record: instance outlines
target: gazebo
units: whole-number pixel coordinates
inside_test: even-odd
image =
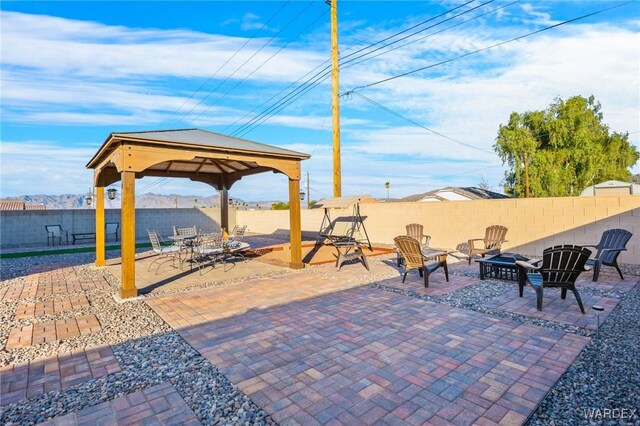
[[[122,181],[121,232],[122,269],[120,296],[126,298],[138,296],[135,281],[135,179],[150,176],[159,177],[188,178],[194,181],[206,183],[221,191],[221,227],[228,229],[228,191],[233,184],[245,176],[266,172],[283,173],[288,177],[289,187],[291,257],[289,266],[294,269],[303,269],[301,254],[300,190],[300,162],[311,157],[306,154],[199,129],[111,133],[86,167],[94,170],[93,184],[96,195],[95,209],[96,213],[96,266],[105,266],[105,235],[104,188],[118,181]]]

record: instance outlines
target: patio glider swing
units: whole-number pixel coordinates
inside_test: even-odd
[[[356,259],[362,262],[366,269],[369,270],[367,259],[362,250],[362,245],[366,245],[372,252],[372,246],[364,224],[364,219],[361,215],[360,210],[360,202],[370,196],[364,196],[354,196],[327,198],[319,201],[316,205],[324,209],[324,214],[319,233],[316,242],[316,248],[318,248],[328,240],[336,249],[336,266],[339,270],[344,262]],[[332,209],[346,210],[351,208],[351,216],[339,216],[332,221],[330,213]]]

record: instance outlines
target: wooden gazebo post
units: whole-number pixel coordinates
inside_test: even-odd
[[[122,171],[121,175],[122,185],[122,196],[121,219],[122,226],[121,241],[121,253],[122,259],[121,284],[120,297],[125,298],[137,296],[137,290],[135,284],[135,172]]]
[[[95,209],[95,232],[96,256],[95,267],[106,266],[105,245],[105,217],[104,186],[96,186],[95,189],[96,196]]]
[[[295,269],[301,269],[305,266],[302,262],[301,245],[301,221],[300,198],[300,180],[289,179],[289,203],[290,225],[290,241],[291,251],[290,268]]]

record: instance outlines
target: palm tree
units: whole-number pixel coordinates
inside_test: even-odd
[[[386,181],[388,182],[385,182],[385,187],[387,191],[387,202],[389,199],[389,194],[390,186],[390,182]]]

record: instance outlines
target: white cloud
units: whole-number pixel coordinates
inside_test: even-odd
[[[59,194],[70,193],[74,194],[83,193],[92,185],[93,171],[85,168],[86,164],[95,152],[95,147],[81,146],[70,148],[54,141],[1,141],[0,146],[0,156],[2,160],[2,166],[0,171],[2,196],[12,196],[34,194]]]

